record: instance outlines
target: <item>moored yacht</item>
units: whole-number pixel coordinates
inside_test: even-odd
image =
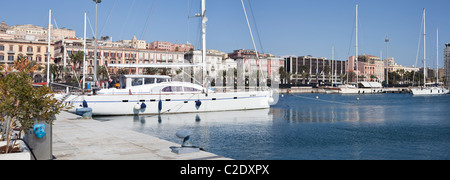
[[[329,94],[333,93],[348,94],[372,94],[381,93],[383,92],[382,85],[378,82],[359,82],[359,86],[357,88],[355,84],[350,84],[338,85],[335,87],[326,87],[324,88],[325,92]]]
[[[206,89],[199,85],[187,82],[181,82],[171,81],[170,76],[140,75],[125,75],[120,80],[120,88],[101,89],[92,95],[71,95],[64,101],[75,106],[69,112],[75,113],[77,108],[82,107],[83,101],[92,109],[92,115],[96,116],[107,115],[136,115],[151,114],[174,113],[185,113],[200,112],[219,111],[242,110],[270,108],[269,102],[272,100],[270,91],[251,91],[215,92],[210,89]]]
[[[443,87],[439,87],[439,74],[436,74],[436,83],[424,83],[424,87],[417,87],[411,88],[411,91],[412,95],[436,95],[447,94],[449,93],[449,89]],[[424,40],[423,45],[424,51],[423,55],[424,55],[423,59],[424,67],[423,65],[424,73],[424,77],[423,82],[426,82],[427,73],[426,60],[426,40],[425,11],[425,7],[423,10],[423,36]],[[436,46],[437,48],[437,53],[436,57],[437,61],[436,64],[438,68],[438,62],[439,58],[438,57],[439,53],[438,48],[438,35],[439,33],[437,29],[437,42]],[[439,72],[438,70],[437,73]]]
[[[449,89],[442,87],[440,87],[436,84],[432,83],[428,83],[424,86],[426,87],[421,87],[411,88],[411,93],[414,95],[438,95],[447,94],[449,93]]]

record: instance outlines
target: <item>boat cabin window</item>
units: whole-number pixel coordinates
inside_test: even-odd
[[[127,78],[125,77],[121,77],[120,80],[120,87],[123,89],[127,88],[126,87],[127,82],[126,84],[127,81]]]
[[[162,92],[182,92],[183,90],[184,89],[180,86],[168,86],[164,88],[163,87]]]
[[[165,78],[157,78],[157,83],[165,82],[169,82],[169,79]]]
[[[145,78],[144,80],[144,84],[154,84],[155,82],[155,78]]]
[[[143,85],[143,79],[141,78],[132,78],[132,86],[136,86]]]
[[[184,91],[187,92],[196,92],[201,91],[201,90],[191,87],[184,87]]]

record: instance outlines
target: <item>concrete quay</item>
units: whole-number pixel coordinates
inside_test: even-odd
[[[203,151],[185,154],[178,154],[171,152],[170,146],[180,147],[180,144],[174,143],[151,136],[130,130],[125,129],[90,119],[82,119],[78,116],[67,112],[61,112],[56,118],[53,125],[52,132],[53,136],[52,153],[56,160],[232,160],[212,153]]]

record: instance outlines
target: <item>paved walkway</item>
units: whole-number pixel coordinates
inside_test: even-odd
[[[197,160],[201,159],[228,160],[230,159],[210,153],[202,151],[194,153],[184,154],[180,154],[172,153],[170,147],[173,146],[179,147],[181,145],[156,138],[148,135],[114,126],[94,120],[83,120],[78,116],[65,112],[61,112],[54,123],[53,128],[53,154],[57,160]]]

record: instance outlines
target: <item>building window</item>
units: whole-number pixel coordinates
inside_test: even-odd
[[[3,61],[4,59],[4,55],[0,55],[0,61]]]
[[[22,46],[19,46],[19,51],[22,52]]]
[[[37,47],[37,52],[40,53],[41,51],[41,47]]]
[[[8,56],[8,61],[14,61],[14,56]]]
[[[0,51],[3,51],[4,50],[4,46],[2,45],[0,45]]]
[[[31,47],[27,47],[27,52],[33,52],[33,48]]]

